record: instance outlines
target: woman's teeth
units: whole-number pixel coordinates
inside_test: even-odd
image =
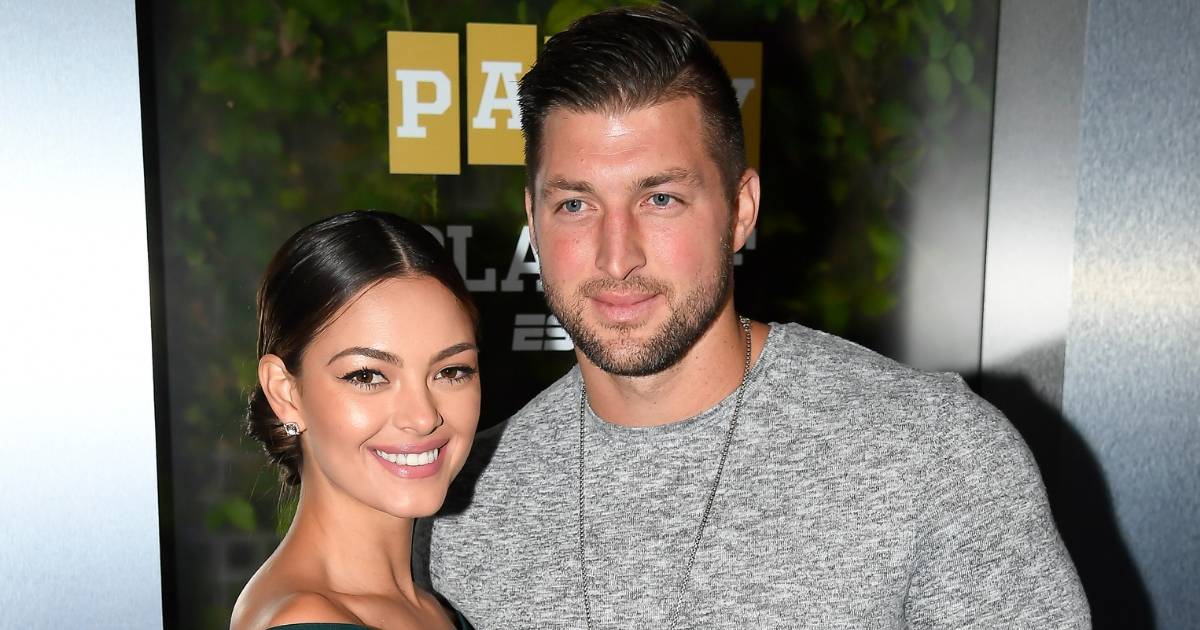
[[[436,461],[440,453],[440,449],[436,448],[429,451],[418,454],[391,454],[375,449],[374,453],[386,460],[399,465],[412,466],[426,465]]]

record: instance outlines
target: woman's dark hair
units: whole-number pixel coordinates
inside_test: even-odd
[[[464,282],[446,249],[425,228],[397,215],[376,211],[356,211],[327,218],[305,227],[288,239],[274,256],[263,277],[257,296],[258,330],[257,357],[273,354],[279,357],[292,375],[299,375],[302,357],[308,346],[350,300],[361,291],[388,279],[426,276],[439,282],[455,296],[478,332],[479,317]],[[303,464],[299,436],[288,436],[267,399],[260,383],[256,385],[250,396],[247,416],[248,434],[262,443],[271,461],[280,466],[282,479],[287,485],[299,484]]]
[[[524,136],[527,184],[531,193],[535,193],[534,182],[540,162],[546,116],[557,107],[578,113],[624,114],[690,96],[698,99],[703,125],[701,136],[721,175],[724,191],[729,201],[735,200],[746,164],[743,128],[739,104],[729,75],[696,22],[674,7],[663,4],[654,7],[634,6],[608,9],[579,18],[566,30],[549,38],[539,59],[522,78],[519,85],[519,102]]]

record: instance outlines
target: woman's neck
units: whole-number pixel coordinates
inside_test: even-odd
[[[305,548],[323,574],[332,591],[349,595],[400,595],[414,604],[419,601],[412,578],[410,561],[414,519],[396,517],[370,507],[350,497],[326,482],[316,481],[302,485],[295,518],[281,546]]]

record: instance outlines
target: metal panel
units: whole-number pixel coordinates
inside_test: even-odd
[[[148,268],[135,15],[133,0],[64,1],[0,3],[0,208],[0,282],[5,298],[0,314],[3,356],[0,362],[0,497],[0,628],[153,628],[162,626]]]
[[[1190,0],[1132,3],[1115,0],[1092,0],[1089,11],[1071,319],[1067,341],[1063,412],[1094,451],[1108,487],[1117,521],[1152,603],[1158,629],[1200,627],[1200,592],[1194,581],[1200,570],[1200,272],[1200,45],[1200,5]]]
[[[1043,401],[1056,409],[1060,407],[1064,345],[1068,321],[1078,165],[1080,102],[1082,98],[1087,0],[1007,0],[1001,6],[992,163],[988,217],[981,360],[985,393],[993,376],[1024,379]]]

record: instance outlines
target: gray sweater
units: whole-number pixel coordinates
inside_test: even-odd
[[[683,596],[678,628],[1089,628],[1088,607],[1074,568],[1055,528],[1035,463],[1018,434],[1000,413],[970,392],[957,376],[918,372],[843,340],[796,325],[773,324],[763,352],[749,375],[742,413],[710,519],[686,590],[679,584],[734,407],[734,395],[694,418],[653,428],[624,428],[586,413],[585,542],[592,615],[597,628],[667,628],[670,611]],[[480,630],[527,628],[585,628],[578,550],[578,423],[581,377],[576,367],[498,429],[482,435],[440,514],[419,524],[415,556],[417,578],[444,596]]]

